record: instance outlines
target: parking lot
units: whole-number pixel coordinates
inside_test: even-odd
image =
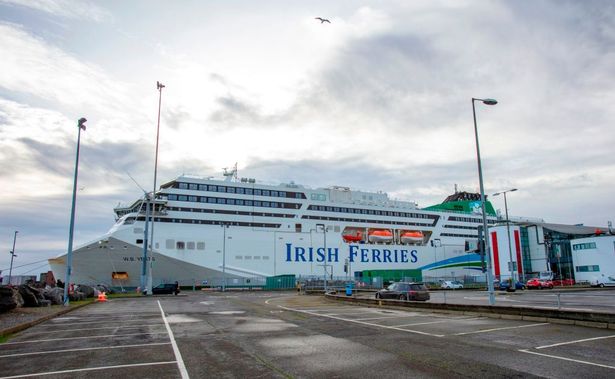
[[[167,378],[236,377],[376,377],[527,376],[569,377],[574,376],[605,378],[615,376],[615,331],[534,321],[496,319],[475,315],[381,308],[341,304],[325,300],[320,296],[305,296],[287,293],[209,293],[196,292],[178,296],[118,299],[91,305],[43,323],[18,334],[0,346],[0,375],[4,378],[35,377],[107,378],[120,377],[142,378],[151,377]]]

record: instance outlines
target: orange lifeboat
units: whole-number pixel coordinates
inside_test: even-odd
[[[342,236],[343,240],[348,243],[354,242],[358,242],[362,241],[363,237],[363,233],[360,231],[347,231],[349,232],[345,232]]]
[[[393,233],[389,230],[383,229],[376,229],[378,230],[373,230],[369,232],[368,238],[369,242],[376,243],[381,243],[388,242],[392,241],[393,237]]]
[[[403,244],[407,244],[418,243],[423,242],[424,236],[422,232],[420,231],[406,231],[402,233],[401,234],[400,239]]]

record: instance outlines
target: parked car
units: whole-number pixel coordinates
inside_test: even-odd
[[[176,295],[181,292],[177,283],[162,283],[164,284],[160,284],[157,286],[152,288],[152,292],[154,295],[157,294],[174,294]]]
[[[535,278],[528,280],[526,283],[526,287],[529,289],[540,289],[547,288],[552,289],[554,286],[552,281],[548,280],[543,280],[536,278]]]
[[[494,288],[498,289],[502,291],[508,291],[510,286],[510,280],[505,280],[501,282],[499,281],[494,282]],[[515,290],[525,290],[526,288],[526,284],[522,283],[524,282],[517,281],[515,283]]]
[[[443,289],[463,289],[463,283],[462,283],[459,281],[443,281],[440,286]]]
[[[612,275],[606,276],[603,274],[599,277],[595,277],[590,280],[590,285],[594,287],[596,287],[615,286],[615,275]]]
[[[428,290],[424,283],[404,282],[391,283],[387,288],[378,291],[375,295],[376,299],[387,299],[410,300],[426,301],[430,299],[430,295]]]

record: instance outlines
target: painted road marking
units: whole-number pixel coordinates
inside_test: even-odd
[[[278,305],[278,307],[291,311],[308,314],[320,317],[325,317],[343,321],[356,323],[364,325],[372,326],[382,328],[389,329],[418,334],[431,336],[438,337],[444,337],[444,335],[435,334],[418,331],[409,329],[405,329],[394,327],[376,324],[360,321],[333,316],[331,316],[314,312],[307,311],[290,308]]]
[[[533,324],[517,326],[507,327],[498,328],[486,329],[475,331],[470,332],[456,333],[452,335],[464,335],[482,333],[495,331],[504,330],[532,327],[544,325],[549,325],[549,323],[536,323],[538,324]]]
[[[420,325],[424,325],[440,323],[444,323],[452,321],[456,321],[461,320],[461,321],[466,320],[473,320],[482,319],[482,317],[475,317],[475,318],[455,319],[449,319],[437,321],[425,322],[416,323],[400,325],[395,325],[395,327],[402,327]]]
[[[89,331],[103,329],[132,329],[144,327],[155,326],[160,326],[165,325],[162,323],[155,324],[147,324],[135,326],[126,326],[104,327],[89,328],[79,329],[62,329],[51,331],[43,331],[39,332],[32,329],[32,333],[37,334],[41,334],[60,333],[64,332],[83,331]]]
[[[87,322],[89,326],[89,324],[109,324],[110,322],[127,323],[144,322],[144,320],[152,320],[150,319],[140,319],[142,320],[137,319],[131,320],[133,319],[129,320],[116,320],[98,321],[94,321],[92,322],[84,320],[78,320],[81,322]],[[54,323],[48,325],[58,326],[67,325],[66,323],[57,323],[53,324]]]
[[[133,336],[155,335],[158,334],[167,334],[162,332],[154,332],[150,333],[144,333],[124,334],[120,335],[114,334],[110,335],[94,336],[71,337],[50,339],[36,340],[23,341],[13,342],[7,342],[2,344],[2,346],[11,345],[31,343],[35,343],[55,341],[68,340],[86,339],[91,338],[95,339],[96,338],[113,338]]]
[[[144,366],[161,365],[177,363],[174,361],[168,361],[166,362],[152,362],[133,364],[123,365],[109,366],[95,367],[80,369],[63,370],[61,371],[45,372],[28,374],[18,375],[12,376],[0,377],[0,379],[9,379],[29,377],[35,376],[54,375],[71,373],[87,371],[104,370],[110,369],[123,368]]]
[[[543,349],[548,348],[565,345],[578,343],[582,342],[598,340],[602,339],[615,338],[615,335],[608,335],[610,336],[605,336],[590,338],[571,341],[541,346],[535,348],[538,349]]]
[[[159,300],[157,301],[158,305],[168,333],[172,345],[176,360],[182,379],[190,379],[188,374],[183,360],[181,354],[179,350],[172,331],[170,327]]]
[[[614,369],[615,369],[615,366],[612,366],[595,363],[580,360],[569,358],[559,356],[540,353],[522,349],[521,348],[520,352],[537,355],[551,358],[569,361],[584,364],[596,366],[605,368]]]
[[[357,321],[368,321],[372,320],[389,319],[402,318],[417,317],[417,315],[412,314],[414,315],[403,315],[395,316],[377,317],[370,318],[356,319],[353,320]]]
[[[0,355],[0,358],[15,357],[21,356],[36,355],[71,352],[82,351],[96,350],[109,349],[130,348],[148,346],[165,345],[169,345],[171,342],[163,342],[161,343],[156,343],[140,344],[128,345],[114,346],[102,347],[82,348],[68,349],[62,350],[44,351],[24,353],[19,353],[4,355]]]

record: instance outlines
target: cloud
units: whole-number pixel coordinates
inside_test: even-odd
[[[9,5],[29,8],[55,16],[73,19],[85,19],[97,22],[107,21],[111,19],[111,14],[106,10],[88,1],[82,0],[0,0],[1,3]]]

